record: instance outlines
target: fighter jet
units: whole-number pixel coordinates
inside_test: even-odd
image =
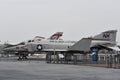
[[[61,37],[63,33],[62,32],[58,32],[52,35],[50,38],[46,39],[42,37],[42,39],[30,40],[24,45],[22,47],[24,46],[24,48],[22,48],[26,50],[14,50],[15,51],[22,51],[22,52],[27,51],[26,53],[22,53],[20,52],[19,55],[20,56],[19,59],[26,58],[29,53],[33,53],[37,52],[41,53],[42,52],[61,52],[59,53],[66,52],[78,52],[76,53],[80,52],[85,53],[91,51],[94,53],[96,52],[97,55],[97,53],[100,49],[104,49],[105,48],[101,46],[109,47],[117,45],[116,44],[116,36],[117,30],[110,30],[103,32],[93,37],[83,38],[81,40],[77,41],[65,41],[59,38]],[[13,50],[13,48],[7,48],[4,50],[7,51]],[[21,49],[21,45],[20,48],[15,47],[17,48],[14,48],[15,49]]]
[[[94,54],[93,56],[97,57],[98,55],[98,51],[106,48],[106,49],[108,48],[112,48],[112,50],[114,46],[115,48],[116,42],[116,36],[117,30],[109,30],[104,32],[103,32],[93,37],[84,38],[78,41],[72,41],[56,40],[42,40],[38,42],[32,42],[27,45],[28,47],[28,51],[31,52],[61,52],[59,53],[66,52],[75,52],[73,53],[77,52],[76,53],[80,52],[80,53],[82,52],[83,53],[87,52],[92,51],[92,54]],[[96,59],[95,61],[97,61]]]

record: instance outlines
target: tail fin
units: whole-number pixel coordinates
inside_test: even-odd
[[[54,34],[48,39],[52,40],[56,40],[60,39],[60,38],[63,34],[63,32],[58,32]]]
[[[108,41],[116,42],[116,36],[117,30],[107,30],[109,31],[102,32],[102,33],[97,35],[93,37],[93,40],[102,40],[105,41],[103,40]]]

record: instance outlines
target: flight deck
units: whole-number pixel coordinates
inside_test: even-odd
[[[75,65],[58,64],[46,64],[45,61],[35,60],[18,61],[17,60],[13,58],[9,58],[5,59],[2,58],[0,61],[0,80],[120,80],[120,69],[105,68],[85,66]]]

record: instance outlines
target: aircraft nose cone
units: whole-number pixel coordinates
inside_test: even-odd
[[[10,48],[5,48],[4,51],[14,51],[15,49],[15,47],[8,47]]]
[[[10,48],[6,48],[2,50],[7,51],[12,50]]]

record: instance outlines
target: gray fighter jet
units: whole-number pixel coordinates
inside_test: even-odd
[[[116,44],[116,36],[117,30],[109,30],[104,32],[103,32],[93,37],[83,38],[81,40],[77,41],[65,41],[59,38],[61,37],[63,33],[62,32],[58,32],[52,35],[50,38],[46,39],[42,37],[38,37],[37,35],[37,38],[33,40],[29,40],[25,43],[20,44],[20,45],[4,49],[4,51],[15,51],[19,53],[19,59],[27,58],[27,57],[29,53],[33,53],[38,52],[38,53],[45,52],[58,52],[62,53],[65,52],[63,53],[68,52],[78,52],[76,53],[80,52],[84,53],[85,51],[85,53],[91,51],[91,49],[94,53],[96,51],[97,53],[99,49],[105,48],[101,46],[110,47],[112,46],[113,48]]]

